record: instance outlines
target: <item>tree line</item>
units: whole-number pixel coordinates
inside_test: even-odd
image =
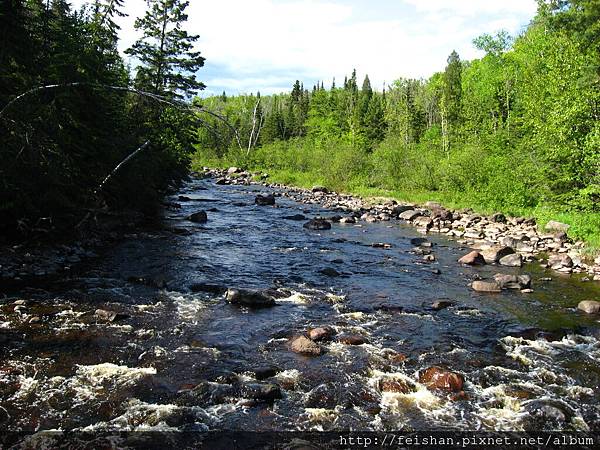
[[[255,108],[261,125],[259,137],[242,151],[232,145],[226,130],[211,134],[204,130],[198,130],[199,148],[197,163],[230,163],[268,170],[286,180],[324,183],[341,190],[383,189],[406,194],[427,192],[448,200],[465,200],[488,209],[509,211],[549,208],[555,211],[579,213],[590,234],[599,224],[600,200],[600,4],[595,0],[540,0],[536,17],[518,37],[511,37],[505,32],[482,35],[474,40],[474,45],[485,53],[481,59],[465,61],[454,51],[449,55],[445,69],[426,79],[399,79],[380,92],[372,89],[368,75],[360,85],[355,71],[339,86],[334,79],[326,90],[320,82],[308,90],[298,80],[289,94],[271,95],[214,96],[204,101],[236,123],[242,136],[249,136]]]
[[[196,71],[203,66],[204,58],[193,47],[199,36],[189,35],[185,30],[187,0],[149,0],[147,10],[134,24],[143,36],[126,52],[134,59],[134,67],[128,67],[118,50],[118,18],[123,15],[123,0],[93,0],[76,12],[66,0],[4,0],[0,6],[0,134],[0,234],[26,233],[36,229],[62,229],[78,223],[87,211],[112,208],[134,208],[144,211],[154,210],[168,184],[186,174],[195,133],[191,131],[199,123],[195,115],[183,112],[179,102],[191,97],[204,87],[196,78]],[[142,146],[145,155],[126,165],[98,190],[101,183],[126,156]]]

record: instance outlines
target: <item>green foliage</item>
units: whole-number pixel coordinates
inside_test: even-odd
[[[473,41],[486,54],[481,59],[463,62],[455,51],[449,56],[445,70],[425,80],[398,80],[384,93],[374,91],[367,76],[359,91],[356,72],[345,79],[343,87],[326,91],[316,87],[308,97],[307,117],[302,125],[307,133],[279,134],[248,155],[223,149],[221,163],[236,155],[236,164],[269,171],[277,180],[305,184],[315,181],[337,189],[361,193],[389,193],[409,199],[435,199],[462,206],[477,206],[479,210],[538,215],[543,221],[553,217],[572,224],[572,234],[600,244],[598,221],[600,210],[600,47],[597,31],[600,20],[599,2],[590,0],[540,1],[539,13],[523,35],[513,38],[505,32],[483,35]],[[273,118],[273,123],[283,123],[287,129],[298,129],[300,116],[290,113],[301,97],[301,83],[297,82],[291,94],[277,96],[280,110],[289,112],[284,118]],[[196,157],[198,162],[213,151],[202,144]],[[242,124],[246,113],[237,108],[237,116]]]

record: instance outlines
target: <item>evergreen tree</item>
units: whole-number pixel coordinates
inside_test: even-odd
[[[139,59],[142,64],[138,69],[136,80],[143,88],[160,95],[180,98],[193,95],[199,90],[204,89],[204,84],[196,80],[196,71],[204,65],[204,59],[198,51],[194,51],[193,46],[200,36],[190,35],[182,28],[183,24],[189,18],[184,12],[190,1],[174,0],[148,0],[149,7],[144,17],[136,19],[135,28],[142,31],[143,35],[126,53]]]

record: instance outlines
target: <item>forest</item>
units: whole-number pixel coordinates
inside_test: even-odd
[[[224,115],[238,129],[239,137],[217,121],[198,129],[198,151],[195,156],[195,167],[234,165],[267,172],[273,181],[309,187],[318,183],[337,190],[367,195],[385,195],[412,201],[439,200],[448,205],[534,216],[541,222],[556,217],[572,225],[572,234],[600,247],[600,3],[593,0],[539,2],[538,13],[521,36],[512,37],[503,31],[476,37],[472,43],[486,54],[480,59],[465,61],[454,51],[449,55],[445,69],[427,79],[399,79],[380,92],[372,88],[368,75],[359,80],[355,70],[346,79],[306,86],[297,80],[289,93],[267,96],[256,94],[195,99]]]
[[[204,87],[196,78],[196,73],[205,60],[193,47],[198,37],[184,31],[186,1],[151,1],[145,15],[137,19],[135,26],[143,36],[126,52],[140,62],[134,70],[127,66],[117,47],[119,28],[116,21],[123,13],[123,0],[95,0],[76,12],[66,0],[6,0],[0,5],[0,154],[0,235],[22,238],[38,232],[45,234],[74,228],[90,212],[132,209],[153,215],[166,188],[187,174],[197,120],[184,100]],[[140,153],[111,176],[115,168],[139,147]]]
[[[272,181],[309,186],[321,183],[333,189],[367,195],[386,195],[409,201],[439,200],[448,205],[534,216],[540,220],[559,219],[572,225],[571,234],[600,247],[600,3],[596,0],[540,0],[537,15],[519,37],[500,32],[478,36],[473,42],[486,56],[467,62],[452,51],[444,70],[426,79],[399,79],[380,92],[372,87],[368,77],[353,72],[343,80],[330,80],[307,87],[297,80],[289,93],[266,96],[255,94],[231,96],[195,97],[204,86],[200,79],[204,59],[195,48],[198,37],[185,32],[187,2],[179,0],[153,0],[135,25],[142,37],[124,53],[137,62],[131,68],[118,50],[119,34],[118,18],[123,14],[123,0],[95,0],[75,11],[66,0],[7,0],[0,8],[0,158],[0,224],[4,235],[25,235],[35,229],[63,229],[78,223],[89,211],[134,208],[149,214],[156,210],[165,191],[193,167],[235,165],[268,172]],[[119,165],[138,148],[141,154]]]

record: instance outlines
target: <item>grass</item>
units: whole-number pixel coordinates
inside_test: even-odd
[[[569,234],[571,238],[585,242],[584,256],[591,260],[600,253],[600,213],[570,212],[559,211],[546,206],[539,206],[535,208],[513,208],[503,211],[498,211],[491,209],[485,205],[478,204],[464,194],[458,193],[423,191],[414,192],[389,190],[367,186],[359,180],[352,180],[342,185],[326,178],[322,175],[311,172],[300,172],[260,167],[250,167],[249,170],[263,171],[269,173],[269,182],[299,187],[310,188],[316,185],[321,185],[338,192],[350,194],[366,199],[381,197],[393,199],[403,202],[422,204],[428,201],[435,201],[451,209],[460,209],[471,208],[475,213],[487,215],[499,212],[512,216],[534,217],[542,231],[546,223],[551,220],[562,222],[570,225]],[[234,165],[222,160],[195,159],[192,166],[196,171],[204,166],[217,167],[227,167]]]

